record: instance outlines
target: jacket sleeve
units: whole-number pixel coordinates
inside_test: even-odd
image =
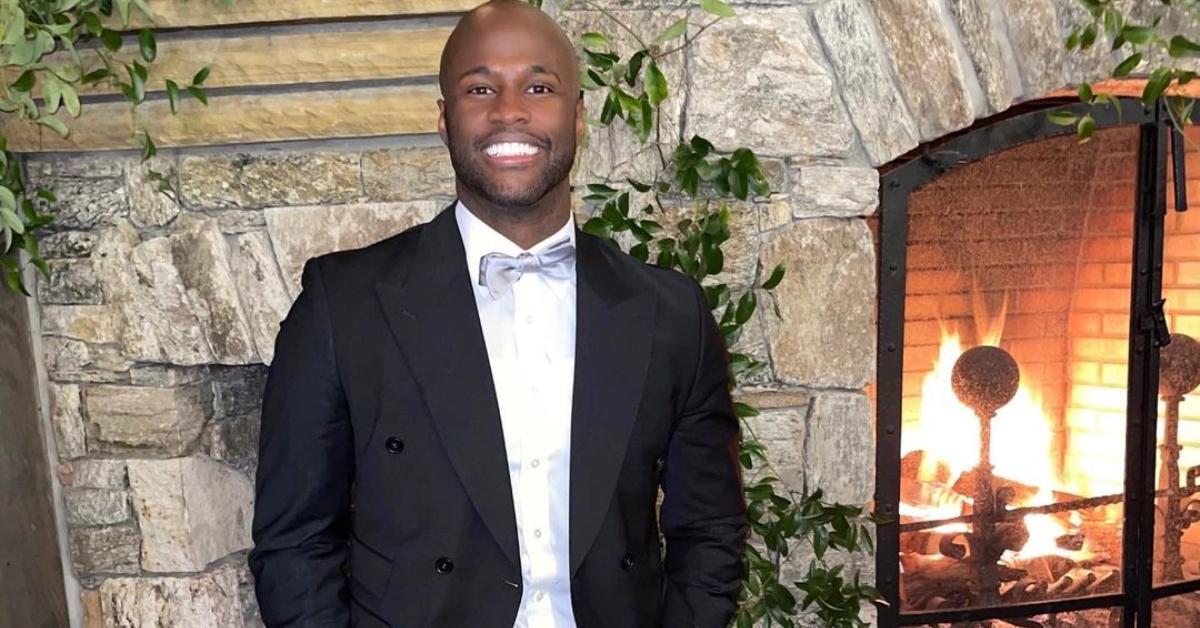
[[[263,620],[268,627],[343,628],[349,624],[348,591],[342,566],[348,556],[351,483],[354,473],[353,441],[348,408],[336,365],[331,324],[320,263],[316,258],[305,263],[302,275],[302,291],[280,327],[263,399],[253,532],[254,547],[248,556]]]
[[[739,425],[729,393],[728,357],[722,339],[699,286],[692,281],[699,316],[698,357],[691,388],[670,441],[662,477],[663,499],[661,522],[666,548],[666,584],[663,625],[669,627],[726,627],[735,612],[742,573],[742,552],[748,528],[738,460]]]

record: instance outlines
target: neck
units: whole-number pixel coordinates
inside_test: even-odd
[[[523,249],[527,249],[557,232],[568,221],[570,214],[570,191],[567,185],[556,186],[535,204],[523,207],[498,206],[483,199],[459,184],[458,189],[458,198],[476,217]]]

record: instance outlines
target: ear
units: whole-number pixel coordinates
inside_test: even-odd
[[[437,102],[439,110],[438,120],[437,124],[438,128],[438,132],[445,146],[450,147],[447,138],[445,111],[445,103],[444,99],[438,99]]]
[[[576,106],[575,119],[576,140],[577,144],[582,141],[586,131],[585,104],[583,91],[581,88]]]

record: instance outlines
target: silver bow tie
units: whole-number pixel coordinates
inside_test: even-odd
[[[569,237],[555,243],[536,255],[526,252],[513,256],[495,252],[484,255],[480,261],[478,284],[487,288],[493,299],[498,299],[510,290],[512,285],[526,273],[540,273],[550,278],[559,279],[569,279],[575,255],[575,248]]]

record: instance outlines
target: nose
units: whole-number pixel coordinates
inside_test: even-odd
[[[530,113],[519,90],[503,89],[493,101],[493,106],[488,117],[491,122],[509,125],[530,122]]]

